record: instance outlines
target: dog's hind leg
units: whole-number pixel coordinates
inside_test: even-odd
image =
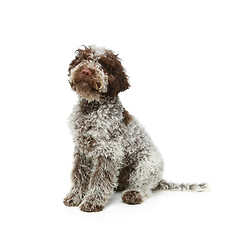
[[[163,170],[163,162],[161,156],[156,149],[151,149],[150,153],[146,153],[142,152],[138,155],[135,168],[130,175],[128,188],[123,193],[122,199],[124,203],[131,204],[138,204],[142,203],[145,199],[151,195],[152,191],[158,184],[162,178]]]

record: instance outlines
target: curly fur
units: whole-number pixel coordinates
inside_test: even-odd
[[[163,160],[157,149],[144,129],[133,116],[130,115],[123,107],[118,97],[118,93],[124,91],[130,87],[127,75],[118,56],[111,51],[106,49],[92,46],[77,50],[75,59],[70,63],[69,70],[69,82],[73,90],[76,91],[79,97],[78,103],[74,106],[73,111],[69,118],[69,124],[73,137],[75,147],[74,154],[74,164],[72,174],[72,186],[70,192],[64,200],[64,204],[68,206],[79,206],[82,211],[91,212],[101,211],[108,202],[115,190],[123,191],[122,201],[129,204],[137,204],[142,203],[145,199],[151,195],[152,190],[160,189],[165,190],[177,190],[200,191],[205,190],[207,184],[178,184],[170,183],[162,179],[164,166]],[[87,77],[82,74],[83,69],[91,70],[91,76]]]

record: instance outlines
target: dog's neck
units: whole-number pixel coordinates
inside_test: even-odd
[[[100,107],[104,105],[107,107],[107,105],[112,105],[117,103],[118,101],[119,103],[119,97],[117,96],[113,98],[112,97],[108,97],[103,99],[97,100],[89,101],[81,97],[79,97],[79,102],[80,110],[82,114],[86,115],[90,114],[90,113],[98,110],[99,108]]]

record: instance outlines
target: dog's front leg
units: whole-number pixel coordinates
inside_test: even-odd
[[[74,164],[71,176],[72,184],[72,186],[69,194],[65,197],[63,201],[66,206],[79,206],[87,192],[90,176],[91,170],[89,164],[84,155],[78,148],[79,147],[75,146],[74,157]]]
[[[108,157],[99,156],[94,167],[94,170],[92,174],[89,186],[88,193],[80,206],[80,210],[87,212],[97,212],[101,211],[108,202],[108,201],[112,195],[116,186],[118,171],[118,164],[112,159]]]

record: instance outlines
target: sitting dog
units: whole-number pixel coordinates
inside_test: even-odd
[[[70,192],[63,201],[66,206],[80,206],[80,210],[87,212],[95,212],[103,210],[112,195],[115,191],[123,191],[122,200],[128,204],[141,204],[146,198],[150,196],[152,191],[157,189],[168,190],[202,191],[206,189],[207,184],[181,184],[171,183],[163,180],[163,173],[164,165],[162,157],[143,128],[132,115],[129,114],[124,108],[119,100],[118,93],[125,91],[130,87],[127,75],[118,56],[112,51],[107,49],[91,46],[76,50],[76,58],[70,63],[69,70],[69,82],[72,89],[79,95],[79,101],[75,106],[69,120],[69,125],[73,136],[75,148],[74,153],[74,166],[72,172],[72,186]]]

